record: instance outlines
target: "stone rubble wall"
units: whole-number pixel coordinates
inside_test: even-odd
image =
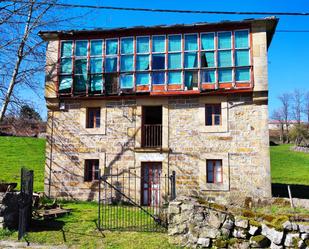
[[[208,203],[200,204],[196,199],[182,198],[178,198],[169,204],[168,213],[168,217],[169,223],[168,232],[171,242],[183,246],[194,248],[269,248],[273,249],[286,248],[300,248],[302,249],[309,248],[309,224],[296,224],[295,222],[285,221],[281,227],[273,227],[265,222],[253,221],[244,217],[235,215],[227,211],[226,207],[212,203]]]
[[[15,192],[10,192],[4,193],[0,192],[0,229],[6,228],[11,229],[18,229],[19,212],[18,205],[18,201],[19,193]]]

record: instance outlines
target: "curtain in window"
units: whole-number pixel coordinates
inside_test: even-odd
[[[133,55],[128,55],[124,56],[121,56],[121,71],[132,71],[133,69]]]
[[[198,49],[197,42],[197,35],[192,34],[194,35],[185,35],[185,50],[188,51],[196,50]]]
[[[61,43],[61,57],[68,57],[72,56],[72,42],[70,41],[65,41]]]
[[[181,53],[175,53],[171,54],[168,54],[168,68],[171,69],[177,69],[182,68],[181,61]]]
[[[137,44],[137,53],[148,53],[149,51],[149,37],[137,37],[136,46]]]
[[[70,92],[72,84],[72,77],[70,76],[60,76],[59,83],[59,91],[64,92]]]
[[[149,73],[137,73],[136,76],[136,85],[148,85],[149,83],[149,78],[150,80]]]
[[[214,33],[209,33],[207,34],[201,34],[201,46],[202,50],[213,50],[214,48]]]
[[[235,31],[235,48],[247,48],[249,47],[248,36],[248,31],[246,30],[242,30],[244,31]]]
[[[218,33],[218,48],[221,49],[231,48],[231,32],[222,32]]]
[[[103,41],[101,40],[92,40],[90,43],[90,55],[93,56],[98,56],[102,55],[102,47]]]
[[[181,78],[182,78],[181,72],[169,72],[168,75],[168,83],[171,84],[181,84],[182,82]]]
[[[225,67],[232,66],[232,64],[231,51],[229,50],[225,51],[218,51],[218,66],[221,67]]]
[[[165,54],[153,54],[152,57],[152,69],[156,70],[157,69],[165,69]]]
[[[185,59],[184,57],[185,64],[185,68],[196,68],[197,66],[197,53],[195,52],[189,52],[185,53]]]
[[[164,84],[165,82],[165,73],[163,72],[155,72],[153,73],[152,74],[152,84],[156,85],[159,84]]]
[[[136,58],[136,70],[149,70],[149,55],[137,55]]]
[[[121,41],[121,54],[133,54],[133,38],[122,38]]]
[[[71,73],[72,71],[72,59],[70,58],[64,58],[62,59],[61,60],[61,73]]]
[[[90,90],[91,92],[95,92],[99,91],[101,92],[103,88],[103,83],[102,74],[98,74],[100,75],[91,75],[90,82]]]
[[[185,86],[186,86],[188,90],[190,90],[194,87],[197,87],[198,81],[198,77],[197,72],[193,71],[186,71],[185,74]]]
[[[123,89],[129,89],[133,88],[133,74],[121,74],[120,77],[120,87]]]
[[[110,40],[106,40],[106,54],[109,55],[117,54],[118,52],[118,41],[117,39],[114,39]]]
[[[215,163],[216,180],[216,182],[220,182],[218,183],[222,182],[222,168],[221,161],[217,160]]]
[[[117,57],[107,57],[105,63],[105,72],[116,72],[117,70]]]
[[[76,41],[75,46],[75,56],[87,56],[87,50],[88,42],[86,41]]]
[[[165,52],[165,36],[153,36],[152,45],[152,51],[155,52]]]
[[[85,75],[75,75],[74,78],[74,91],[77,92],[82,92],[86,91],[87,75],[88,74],[83,74]]]
[[[168,51],[181,51],[181,35],[172,35],[168,37]]]
[[[102,58],[91,58],[90,61],[90,72],[93,73],[101,73],[102,71],[102,65],[103,63]]]
[[[236,81],[249,81],[250,79],[250,69],[248,68],[244,68],[246,69],[237,69],[236,72]]]
[[[249,50],[236,50],[235,55],[235,65],[238,66],[249,66]]]
[[[219,69],[218,73],[219,81],[220,82],[231,82],[232,80],[232,70],[230,69]]]
[[[216,82],[215,77],[215,70],[206,70],[201,72],[201,77],[202,83],[214,83]]]
[[[74,73],[77,74],[87,74],[87,59],[76,59],[75,62]]]
[[[215,61],[214,52],[201,52],[201,67],[215,67]]]

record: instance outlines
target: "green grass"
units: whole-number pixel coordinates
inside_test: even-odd
[[[31,243],[35,243],[57,245],[65,244],[72,248],[120,248],[118,249],[125,248],[147,248],[151,249],[154,248],[167,249],[178,248],[168,243],[168,237],[166,233],[144,232],[122,232],[98,231],[96,226],[97,218],[97,204],[93,202],[66,202],[63,207],[72,209],[72,213],[56,219],[43,221],[44,220],[36,221],[33,225],[33,229],[27,234],[27,240]],[[0,229],[0,240],[16,240],[17,236],[17,232],[11,232]]]
[[[44,187],[44,176],[45,154],[45,139],[32,138],[26,137],[0,137],[0,166],[1,172],[0,177],[0,181],[11,182],[16,182],[20,185],[20,170],[22,166],[34,170],[34,191],[43,191]]]
[[[276,146],[271,146],[270,149],[271,168],[272,180],[273,183],[292,184],[309,185],[309,154],[307,153],[290,151],[290,146],[292,145],[286,144],[282,145]]]

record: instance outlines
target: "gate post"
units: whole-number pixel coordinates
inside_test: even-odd
[[[101,171],[99,168],[99,187],[98,202],[98,230],[101,230],[101,206],[100,208],[101,204],[101,181],[102,183],[101,179],[102,181],[101,175]]]
[[[171,182],[171,197],[170,199],[171,201],[175,199],[176,197],[176,172],[174,171],[172,171],[172,175],[170,176]]]

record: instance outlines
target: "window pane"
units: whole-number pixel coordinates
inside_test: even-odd
[[[232,70],[230,69],[219,69],[218,73],[219,81],[220,82],[232,82]]]
[[[133,55],[128,55],[124,56],[121,56],[121,71],[132,71],[133,69]]]
[[[214,177],[213,173],[214,175],[212,161],[207,161],[207,182],[212,183],[214,182]]]
[[[121,41],[121,54],[132,54],[133,52],[133,38],[122,38]]]
[[[137,37],[137,53],[148,53],[149,51],[149,37]]]
[[[91,58],[90,61],[90,72],[93,73],[100,73],[102,72],[102,68],[103,64],[102,58]]]
[[[118,52],[118,41],[117,39],[114,39],[110,40],[106,40],[106,54],[108,55],[117,54]]]
[[[206,105],[206,126],[210,126],[214,125],[212,123],[212,119],[213,109],[211,105]]]
[[[152,84],[156,85],[159,84],[164,84],[165,82],[165,73],[163,72],[155,72],[153,73],[152,74]]]
[[[242,30],[244,31],[235,31],[235,48],[247,48],[249,47],[248,36],[248,31],[246,30]]]
[[[107,73],[109,74],[105,74],[104,77],[105,89],[107,94],[116,94],[118,90],[118,75],[115,73]]]
[[[100,126],[100,109],[96,109],[95,112],[95,118],[96,128],[99,128]],[[96,168],[96,165],[95,166]]]
[[[61,57],[71,57],[72,55],[72,41],[63,41],[61,44]]]
[[[83,75],[75,75],[74,78],[74,91],[78,92],[82,92],[86,91],[87,75],[85,74]]]
[[[149,70],[149,55],[137,55],[136,58],[136,70]]]
[[[87,49],[88,41],[76,41],[75,46],[75,56],[87,56]]]
[[[214,52],[201,52],[201,67],[215,67],[215,61]]]
[[[218,114],[214,115],[214,125],[220,125],[221,121],[220,123],[220,115],[216,115]]]
[[[238,66],[249,66],[249,50],[236,50],[235,53],[235,65]]]
[[[105,66],[105,72],[116,72],[117,70],[117,57],[106,57]]]
[[[175,53],[171,54],[168,54],[168,68],[171,69],[177,69],[182,68],[181,61],[181,53]]]
[[[220,182],[218,183],[222,182],[222,168],[221,161],[217,160],[215,166],[216,178],[216,182]]]
[[[91,75],[90,78],[90,91],[93,92],[101,92],[103,88],[103,81],[102,74],[97,74],[99,75]]]
[[[250,69],[248,68],[244,69],[236,69],[236,81],[250,81]]]
[[[152,57],[152,69],[165,69],[165,54],[153,54]]]
[[[231,32],[222,32],[218,33],[218,48],[220,49],[231,48]]]
[[[153,39],[152,42],[152,51],[155,52],[165,52],[165,36],[153,36],[152,39]]]
[[[129,89],[133,88],[133,74],[121,74],[120,77],[120,88],[125,89]]]
[[[197,87],[198,85],[198,73],[194,71],[185,71],[185,87],[188,89],[186,90],[191,90],[194,88],[192,87]]]
[[[64,92],[69,92],[71,91],[72,81],[72,77],[70,76],[60,76],[59,81],[59,91],[63,93]]]
[[[204,50],[213,50],[214,48],[214,33],[209,33],[207,34],[201,34],[201,49]]]
[[[72,59],[70,58],[65,58],[61,59],[61,73],[72,73]]]
[[[90,43],[90,55],[93,56],[97,56],[102,55],[102,47],[103,41],[101,40],[92,40]]]
[[[206,71],[202,71],[201,74],[201,79],[202,83],[214,83],[216,82],[215,75],[215,70],[204,70]]]
[[[180,72],[169,72],[168,75],[168,84],[182,84],[182,73]]]
[[[149,73],[137,73],[136,76],[136,85],[147,85],[149,84],[149,80],[150,78]]]
[[[185,50],[187,51],[196,50],[198,49],[197,42],[197,35],[193,34],[194,35],[185,35]]]
[[[168,42],[168,51],[181,51],[181,35],[172,35],[168,37],[169,41]]]
[[[74,73],[77,74],[86,74],[87,72],[87,59],[77,59],[75,60],[75,64]]]
[[[185,68],[196,68],[198,63],[197,59],[198,57],[197,58],[197,53],[195,52],[188,52],[186,53],[185,54],[185,59],[184,57],[185,64]]]
[[[225,67],[232,66],[232,64],[231,51],[229,50],[227,51],[218,51],[218,66],[221,67]]]

